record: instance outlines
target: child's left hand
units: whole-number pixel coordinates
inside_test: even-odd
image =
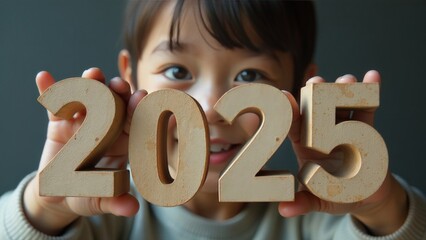
[[[294,202],[282,202],[279,206],[279,211],[282,216],[287,217],[291,217],[308,213],[314,211],[324,212],[332,214],[339,214],[350,213],[367,227],[370,233],[377,235],[386,235],[395,232],[404,222],[408,213],[408,202],[406,192],[388,170],[387,176],[379,189],[371,196],[366,199],[359,202],[342,204],[343,203],[335,203],[323,200],[315,196],[302,186],[299,192],[296,193]],[[301,120],[297,102],[291,97],[294,118],[289,135],[294,150],[298,159],[299,167],[303,166],[309,159],[327,159],[328,156],[307,148],[301,144],[300,139]],[[368,110],[356,110],[353,114],[351,119],[373,125],[374,119],[374,111]],[[374,71],[368,71],[364,77],[363,83],[369,83],[380,82],[380,76],[378,72]],[[349,83],[357,81],[355,77],[351,75],[346,75],[337,79],[335,83]],[[344,121],[350,119],[350,113],[347,111],[337,111],[337,121]],[[321,77],[315,77],[308,80],[308,83],[312,83],[325,82]]]

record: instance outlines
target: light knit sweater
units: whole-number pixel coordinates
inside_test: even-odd
[[[141,205],[140,209],[136,216],[132,218],[117,217],[112,215],[106,215],[91,217],[82,217],[67,228],[63,235],[58,237],[53,237],[42,234],[31,226],[26,219],[23,210],[22,201],[23,191],[26,185],[35,175],[31,174],[24,179],[14,191],[4,194],[0,199],[0,240],[11,239],[107,239],[181,239],[185,240],[196,239],[288,239],[292,240],[299,239],[318,239],[322,240],[329,239],[343,240],[360,239],[392,239],[405,240],[426,239],[426,199],[420,192],[408,186],[404,181],[400,180],[409,195],[409,215],[402,227],[392,235],[381,237],[373,237],[368,235],[361,224],[347,214],[338,216],[321,213],[312,213],[304,216],[292,218],[283,218],[278,213],[276,203],[249,203],[243,211],[231,219],[219,222],[203,218],[193,214],[181,206],[168,208],[159,207],[148,203],[133,189]]]

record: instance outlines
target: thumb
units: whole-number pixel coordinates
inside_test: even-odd
[[[336,203],[323,200],[317,197],[310,192],[305,190],[296,193],[294,202],[281,202],[278,207],[279,214],[285,217],[293,217],[306,214],[313,211],[320,212],[324,212],[332,214],[341,214],[349,212],[353,207],[355,203],[346,203],[344,204],[340,203]]]
[[[135,197],[128,193],[115,197],[103,198],[67,198],[67,202],[71,209],[73,211],[79,215],[84,216],[89,216],[102,214],[106,214],[110,213],[117,216],[124,216],[128,217],[132,216],[136,214],[139,208],[139,204]]]

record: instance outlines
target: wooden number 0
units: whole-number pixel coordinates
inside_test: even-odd
[[[265,84],[246,84],[232,89],[223,95],[214,108],[230,124],[237,117],[241,114],[248,112],[256,113],[260,119],[260,125],[258,130],[234,158],[231,163],[223,172],[219,180],[219,201],[233,202],[240,201],[292,201],[294,198],[294,176],[288,173],[277,171],[276,173],[260,171],[261,169],[281,144],[286,137],[291,125],[292,117],[292,109],[289,101],[284,93],[277,89]]]
[[[138,105],[133,115],[130,131],[129,142],[129,156],[133,179],[138,190],[145,199],[158,205],[167,206],[173,206],[183,204],[192,198],[203,184],[205,179],[208,166],[209,148],[209,135],[206,120],[203,111],[199,105],[193,98],[181,91],[170,89],[165,89],[147,95]],[[172,114],[176,117],[179,145],[179,157],[175,180],[170,176],[167,159],[167,130],[169,119]]]
[[[97,81],[79,78],[72,78],[63,80],[53,85],[44,92],[38,99],[41,104],[56,116],[66,119],[72,118],[75,113],[86,108],[86,116],[81,126],[74,135],[40,173],[40,195],[49,196],[76,196],[107,197],[116,196],[129,191],[129,174],[127,170],[98,170],[94,168],[102,152],[118,135],[122,130],[125,115],[124,111],[125,107],[121,99],[110,91],[105,85]]]
[[[375,83],[367,84],[363,83],[341,84],[322,83],[320,84],[310,84],[302,89],[301,107],[304,118],[303,125],[302,143],[318,151],[328,154],[334,149],[342,151],[345,157],[343,166],[333,173],[327,172],[321,165],[311,162],[304,165],[299,174],[302,183],[314,194],[322,199],[337,202],[347,203],[361,201],[375,192],[381,185],[386,175],[388,166],[388,155],[385,143],[379,133],[368,124],[358,121],[347,121],[335,124],[336,108],[355,109],[376,108],[379,104],[379,84]]]

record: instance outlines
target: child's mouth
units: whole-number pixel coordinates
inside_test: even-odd
[[[226,151],[227,151],[233,146],[230,144],[211,144],[210,147],[210,152],[211,154],[218,153]]]
[[[210,143],[210,147],[209,152],[210,157],[209,160],[210,164],[214,164],[214,165],[218,164],[227,163],[234,157],[244,144],[217,143]],[[179,140],[175,138],[175,144],[177,145],[179,144]]]
[[[215,143],[217,144],[211,144],[210,147],[210,164],[218,164],[227,163],[234,157],[241,147],[241,144],[219,144]]]

